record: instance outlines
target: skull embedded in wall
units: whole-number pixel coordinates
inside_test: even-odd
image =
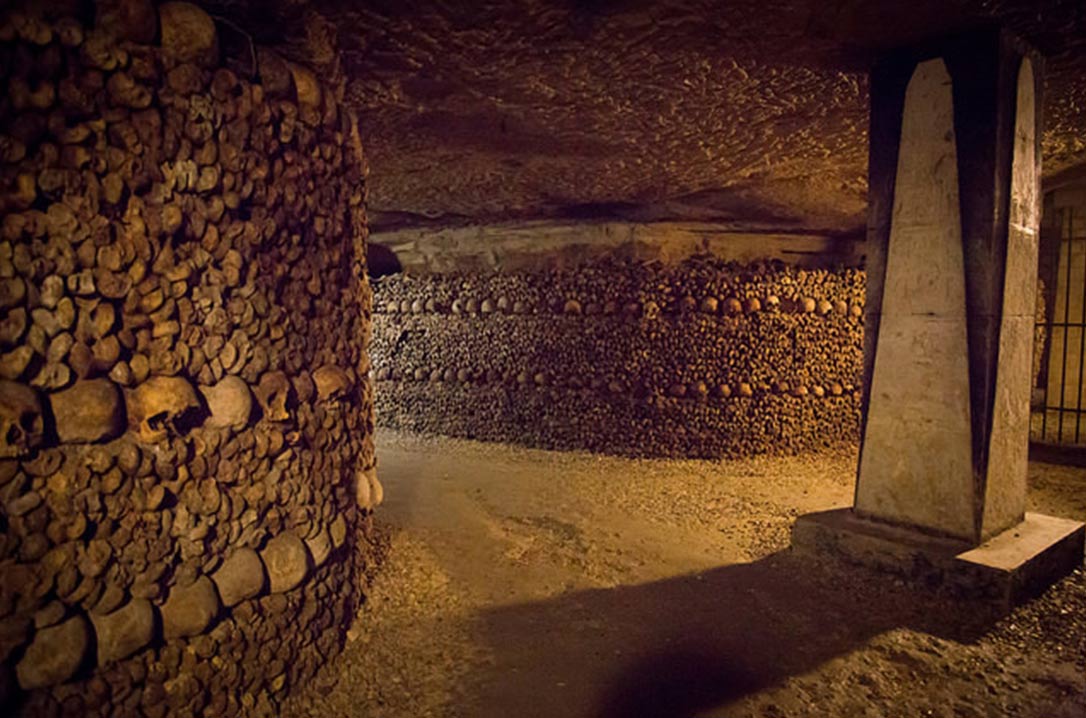
[[[266,372],[261,378],[255,392],[258,401],[266,418],[276,422],[289,420],[291,416],[289,411],[295,398],[292,385],[286,374],[281,371]]]
[[[206,418],[206,413],[192,384],[182,376],[157,376],[151,378],[131,391],[127,393],[128,415],[140,441],[147,443],[156,443],[169,437],[181,435],[198,425]]]
[[[248,385],[244,380],[235,375],[227,375],[215,385],[200,388],[209,412],[208,426],[218,428],[228,427],[239,430],[245,427],[252,413],[252,395]]]
[[[341,398],[347,394],[351,388],[352,384],[351,378],[346,371],[336,365],[325,365],[314,371],[312,378],[315,385],[317,395],[322,401],[336,400]]]
[[[18,458],[23,457],[42,444],[44,432],[44,422],[41,404],[35,391],[27,386],[12,381],[0,381],[0,458]]]

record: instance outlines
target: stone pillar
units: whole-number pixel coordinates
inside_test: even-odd
[[[1025,513],[1031,364],[1038,249],[1040,64],[1034,53],[1009,34],[993,28],[888,57],[874,69],[871,80],[870,191],[862,444],[854,509],[846,515],[808,517],[797,524],[796,541],[843,546],[838,532],[879,537],[858,550],[865,557],[882,556],[878,563],[917,566],[917,552],[943,576],[963,571],[1006,599],[1023,595],[1022,576],[1030,570],[1050,578],[1082,562],[1082,525]],[[1060,551],[1058,570],[1024,569],[1033,553],[1044,553],[1050,565],[1053,545]],[[972,549],[1000,546],[999,569],[994,572]]]

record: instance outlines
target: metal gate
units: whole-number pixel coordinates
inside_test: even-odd
[[[1042,445],[1069,447],[1086,445],[1086,315],[1086,207],[1057,201],[1052,197],[1046,197],[1045,217],[1042,229],[1039,269],[1044,301],[1039,307],[1035,347],[1035,383],[1031,423],[1031,440]]]

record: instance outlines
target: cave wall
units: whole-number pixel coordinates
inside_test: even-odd
[[[638,456],[712,457],[800,451],[855,443],[858,438],[862,340],[863,271],[851,268],[802,268],[778,261],[741,263],[697,255],[677,263],[596,260],[581,267],[500,273],[395,274],[376,281],[372,353],[375,371],[377,420],[383,426],[548,448],[581,449]]]
[[[671,221],[640,222],[603,218],[589,220],[569,222],[529,221],[475,225],[416,228],[373,227],[369,248],[371,273],[379,275],[401,271],[411,274],[487,273],[532,272],[543,270],[572,269],[602,260],[619,258],[637,262],[659,261],[670,265],[699,254],[745,264],[775,258],[799,267],[859,266],[863,260],[863,233],[842,235],[812,232],[757,232],[743,222]]]
[[[211,18],[192,4],[100,2],[96,19],[8,12],[0,21],[0,204],[0,713],[30,716],[278,715],[293,688],[308,685],[320,665],[339,651],[361,598],[361,574],[372,549],[365,535],[379,487],[374,470],[372,390],[366,378],[371,296],[365,270],[364,160],[354,118],[340,105],[341,91],[269,51],[246,47],[236,56]]]

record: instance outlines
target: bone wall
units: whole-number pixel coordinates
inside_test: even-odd
[[[602,261],[571,269],[498,274],[392,275],[375,282],[375,314],[372,352],[376,381],[377,419],[382,425],[454,436],[565,449],[585,449],[638,456],[712,457],[800,451],[853,443],[857,440],[862,349],[863,272],[855,269],[804,269],[778,262],[736,263],[698,256],[678,264]]]
[[[278,715],[289,692],[310,683],[318,667],[339,651],[359,602],[370,511],[381,495],[373,467],[372,392],[366,380],[371,297],[365,273],[364,161],[354,119],[339,104],[339,93],[308,70],[247,46],[235,57],[208,14],[187,3],[132,2],[100,2],[97,20],[8,12],[0,23],[0,204],[0,713],[45,716]]]

